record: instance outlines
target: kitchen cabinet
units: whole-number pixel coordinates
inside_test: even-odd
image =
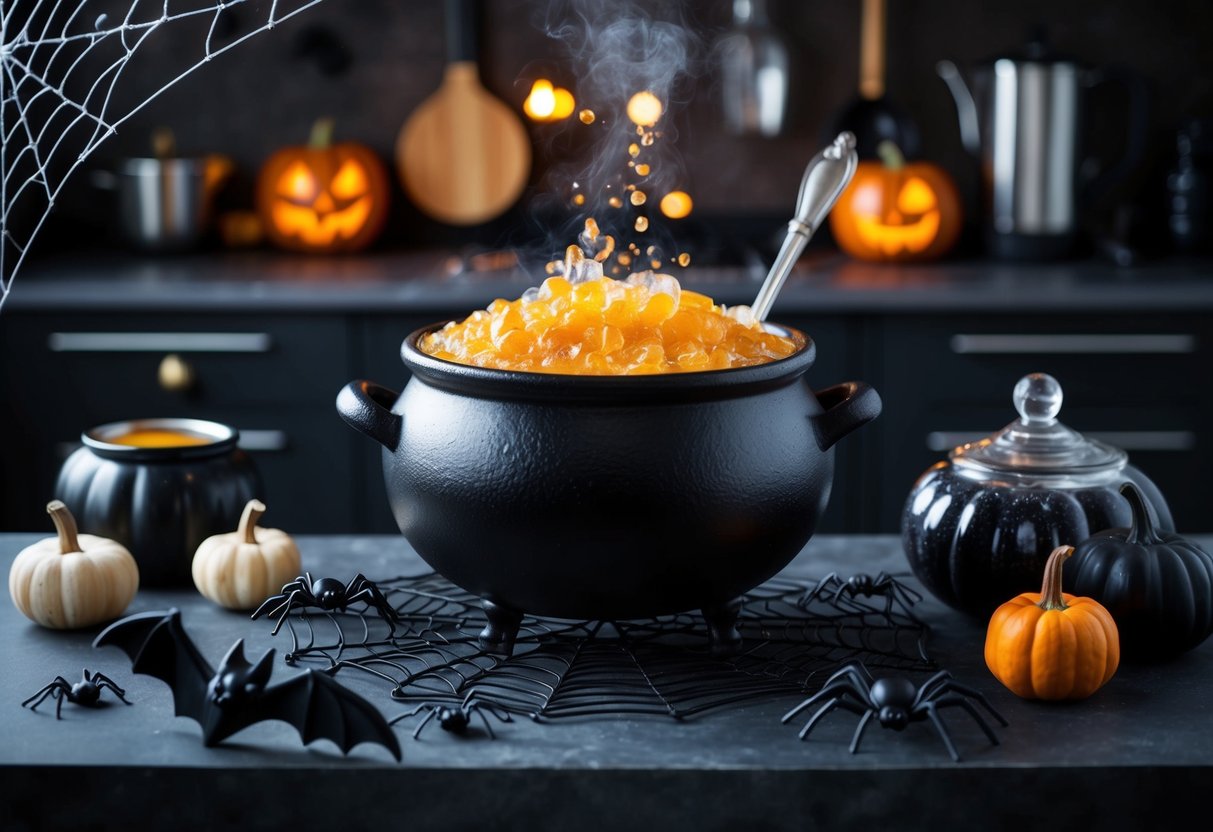
[[[266,481],[267,523],[298,532],[394,532],[382,485],[379,447],[342,424],[332,404],[339,388],[353,378],[367,378],[399,390],[408,379],[399,357],[400,340],[420,325],[464,314],[496,297],[516,297],[527,281],[518,275],[442,276],[432,265],[390,258],[293,262],[268,255],[266,260],[66,264],[30,271],[0,316],[0,429],[11,440],[0,464],[0,530],[42,529],[58,466],[85,428],[108,421],[144,416],[192,415],[238,426]],[[797,272],[784,289],[772,318],[809,332],[819,351],[807,381],[816,388],[858,378],[875,385],[884,400],[884,415],[838,445],[833,493],[821,532],[895,532],[903,502],[918,475],[957,443],[990,434],[1015,418],[1010,392],[1021,375],[1038,370],[1057,376],[1066,394],[1061,419],[1074,428],[1122,447],[1167,495],[1181,530],[1209,529],[1206,490],[1192,487],[1213,465],[1213,264],[1169,266],[1127,274],[1094,264],[1027,266],[952,264],[933,268],[875,267],[844,261]],[[748,302],[756,291],[753,281],[729,270],[702,270],[697,288],[729,304]],[[160,364],[171,353],[192,366],[195,380],[184,390],[164,390],[158,378]]]

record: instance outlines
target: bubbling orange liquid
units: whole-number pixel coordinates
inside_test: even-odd
[[[209,444],[214,440],[208,437],[193,433],[182,431],[151,428],[147,429],[136,429],[105,441],[115,444],[145,448],[164,448],[197,446]]]
[[[729,369],[765,363],[792,355],[804,343],[764,330],[746,307],[724,308],[702,294],[682,289],[675,277],[647,272],[633,275],[625,281],[604,277],[578,280],[574,271],[574,281],[556,274],[515,301],[495,300],[486,310],[476,311],[460,323],[453,322],[421,339],[420,348],[431,356],[459,363],[508,370],[577,375],[633,375]]]

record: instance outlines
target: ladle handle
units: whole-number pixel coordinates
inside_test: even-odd
[[[854,175],[857,168],[856,138],[852,133],[844,131],[828,146],[814,156],[806,167],[801,183],[794,217],[788,222],[788,234],[772,267],[752,306],[754,317],[759,321],[766,320],[776,297],[811,237],[820,226]]]

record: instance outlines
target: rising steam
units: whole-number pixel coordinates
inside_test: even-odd
[[[658,208],[661,198],[671,191],[687,189],[686,169],[676,147],[675,116],[689,98],[689,87],[704,45],[686,20],[685,3],[626,0],[560,0],[551,5],[541,23],[545,33],[565,46],[573,69],[578,107],[593,111],[592,123],[571,119],[565,129],[576,132],[582,151],[571,161],[555,164],[545,177],[541,207],[551,209],[557,202],[571,219],[551,230],[551,242],[558,252],[572,240],[587,218],[594,217],[604,233],[615,237],[622,248],[633,240],[645,250],[655,244],[667,261],[676,253]],[[634,95],[647,91],[657,98],[663,111],[654,126],[639,129],[626,110]]]

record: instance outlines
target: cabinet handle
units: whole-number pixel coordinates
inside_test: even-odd
[[[282,430],[250,430],[240,429],[239,434],[238,446],[246,451],[261,452],[280,452],[286,450],[288,446],[288,435]]]
[[[47,339],[52,352],[150,352],[175,353],[188,352],[263,353],[271,350],[272,338],[266,333],[176,332],[52,332]]]
[[[956,334],[950,338],[950,349],[957,354],[1188,354],[1196,352],[1197,338],[1190,334]]]
[[[157,374],[158,383],[163,390],[170,392],[186,392],[192,388],[196,380],[196,373],[191,364],[183,359],[175,352],[164,357],[160,363]]]
[[[1083,431],[1084,436],[1101,441],[1127,451],[1148,452],[1181,452],[1194,450],[1196,443],[1196,436],[1194,431],[1145,430],[1141,431]],[[946,452],[958,446],[984,438],[989,432],[968,431],[933,431],[926,435],[926,445],[932,452]]]

